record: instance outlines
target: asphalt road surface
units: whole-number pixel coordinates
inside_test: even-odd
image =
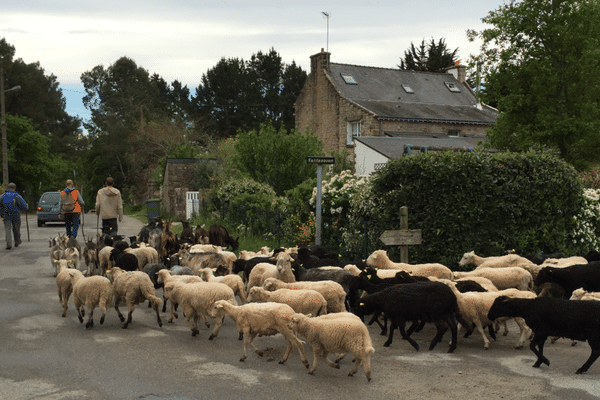
[[[67,317],[63,318],[49,256],[49,239],[64,231],[64,225],[50,224],[38,229],[33,216],[29,218],[30,242],[24,216],[21,229],[23,245],[6,251],[3,241],[0,250],[0,399],[146,399],[150,400],[175,399],[386,399],[565,399],[582,400],[600,398],[600,360],[584,375],[574,373],[589,357],[590,349],[586,342],[573,347],[570,340],[562,339],[554,344],[546,343],[545,354],[551,361],[550,367],[532,368],[535,358],[530,349],[514,350],[518,331],[514,322],[509,325],[510,333],[492,342],[490,350],[484,350],[482,338],[476,332],[468,339],[460,338],[454,354],[446,354],[449,335],[431,352],[425,350],[434,334],[432,325],[412,336],[423,349],[417,353],[397,332],[389,348],[382,347],[384,339],[375,325],[368,328],[376,351],[372,358],[372,382],[367,382],[362,367],[354,377],[348,377],[352,358],[349,354],[340,364],[340,370],[333,369],[320,360],[315,375],[308,375],[295,350],[284,365],[277,364],[285,349],[285,341],[281,335],[254,339],[255,346],[265,350],[262,359],[250,350],[246,361],[240,362],[243,346],[234,323],[227,318],[218,337],[209,342],[210,330],[201,324],[199,336],[193,337],[182,318],[166,324],[167,314],[162,314],[165,324],[159,328],[154,312],[144,304],[136,307],[130,327],[123,329],[114,309],[110,309],[103,325],[99,324],[99,310],[95,314],[95,326],[89,331],[79,322],[71,298]],[[143,224],[127,216],[119,228],[121,234],[136,235]],[[87,236],[95,233],[96,222],[94,214],[87,214],[84,230]],[[312,363],[312,351],[306,343],[307,356]]]

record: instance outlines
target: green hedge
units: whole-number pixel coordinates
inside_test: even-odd
[[[525,253],[545,253],[560,251],[579,255],[584,249],[577,248],[572,237],[576,222],[574,218],[582,209],[582,187],[575,170],[557,157],[548,154],[530,153],[523,154],[499,153],[492,155],[479,152],[449,152],[435,153],[431,152],[393,160],[372,178],[372,196],[377,211],[372,214],[374,221],[373,231],[379,234],[384,230],[399,229],[399,207],[407,206],[409,210],[409,229],[422,229],[423,244],[409,247],[409,262],[440,262],[454,269],[464,253],[473,250],[481,256],[499,255],[510,248]],[[392,259],[400,259],[398,246],[387,249]],[[384,247],[380,242],[374,242],[369,246],[373,249]]]

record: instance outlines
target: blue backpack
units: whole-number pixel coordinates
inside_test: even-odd
[[[10,193],[6,192],[2,197],[2,213],[3,215],[16,213],[17,211],[16,202],[16,198],[18,194],[15,192]]]

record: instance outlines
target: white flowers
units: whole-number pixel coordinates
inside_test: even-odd
[[[583,194],[584,198],[584,206],[578,215],[573,215],[576,225],[576,229],[573,233],[573,243],[576,244],[580,243],[585,248],[598,250],[600,246],[600,190],[596,189],[585,189]]]

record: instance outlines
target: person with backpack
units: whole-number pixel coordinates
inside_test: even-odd
[[[25,201],[16,191],[16,184],[11,182],[7,186],[7,190],[0,197],[0,217],[4,220],[6,244],[6,249],[9,250],[12,248],[12,237],[14,234],[14,244],[16,248],[21,244],[20,231],[21,218],[20,213],[28,210],[28,205]]]
[[[70,238],[76,239],[80,221],[80,214],[82,211],[85,204],[78,190],[74,188],[74,184],[72,180],[67,180],[65,189],[61,191],[61,197],[59,203],[59,209],[60,211],[59,218],[64,219],[66,228],[66,235]]]

